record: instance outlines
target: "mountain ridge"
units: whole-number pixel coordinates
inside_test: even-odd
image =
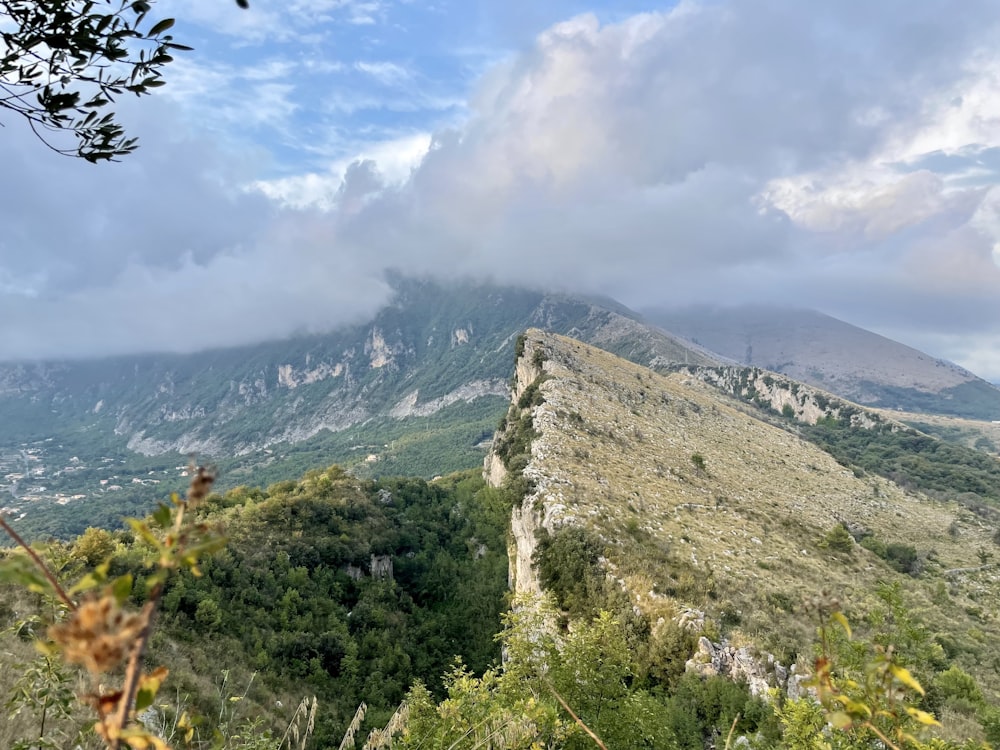
[[[326,334],[303,336],[287,341],[191,354],[0,366],[0,474],[21,502],[5,503],[14,515],[35,513],[46,503],[69,503],[75,515],[83,515],[78,499],[111,501],[130,493],[135,505],[154,502],[155,490],[144,483],[166,481],[171,467],[185,465],[189,452],[222,463],[224,481],[264,483],[311,468],[339,461],[365,475],[412,474],[428,477],[476,465],[485,453],[482,444],[505,409],[511,360],[517,334],[532,324],[570,332],[647,363],[681,361],[709,364],[716,360],[674,337],[617,312],[570,296],[495,285],[449,285],[396,278],[397,295],[373,320]],[[33,468],[25,473],[21,452],[33,452]]]
[[[661,376],[575,340],[535,330],[527,332],[510,411],[483,473],[492,485],[521,481],[527,492],[512,516],[511,580],[515,591],[538,592],[539,541],[578,526],[593,533],[601,546],[607,575],[617,581],[647,618],[675,620],[693,609],[714,622],[727,642],[750,643],[772,654],[785,671],[798,654],[805,654],[813,632],[802,619],[802,602],[824,590],[840,591],[850,618],[861,620],[877,605],[872,597],[880,581],[899,588],[912,607],[954,634],[997,628],[995,617],[982,611],[983,601],[997,602],[1000,584],[995,565],[985,567],[976,551],[993,547],[994,522],[951,500],[935,499],[841,463],[791,430],[769,424],[748,412],[745,403],[682,371]],[[894,545],[911,546],[923,567],[919,573],[901,573],[872,551]],[[840,525],[855,532],[868,547],[851,538],[843,554],[823,544]],[[994,676],[964,658],[961,662],[995,692],[1000,686]],[[970,654],[979,649],[971,640],[958,650]]]
[[[689,308],[647,310],[644,315],[653,323],[676,333],[735,363],[765,368],[832,392],[861,404],[909,411],[922,411],[988,420],[1000,419],[1000,390],[965,368],[814,310],[753,306],[727,308],[702,306]]]

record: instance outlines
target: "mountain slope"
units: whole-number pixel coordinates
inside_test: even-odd
[[[0,366],[0,470],[17,502],[5,502],[11,514],[37,516],[44,503],[67,503],[82,517],[81,502],[98,498],[133,512],[170,488],[187,452],[220,462],[224,484],[270,482],[336,460],[367,476],[389,473],[429,476],[477,465],[507,400],[509,371],[516,335],[531,325],[572,333],[642,362],[710,364],[710,356],[640,322],[614,303],[584,300],[517,288],[467,284],[446,285],[397,278],[395,299],[371,321],[320,335],[203,353]],[[87,523],[81,517],[74,527],[38,526],[44,533],[79,533]]]
[[[933,500],[837,463],[830,455],[786,430],[756,418],[744,403],[683,372],[662,376],[571,339],[531,330],[518,363],[514,402],[486,469],[492,483],[508,481],[520,470],[528,493],[512,520],[515,545],[511,574],[518,591],[537,591],[539,538],[556,537],[566,528],[581,528],[597,536],[608,570],[650,620],[707,617],[729,643],[752,644],[773,653],[786,664],[804,653],[814,634],[804,603],[826,590],[841,598],[852,621],[861,622],[880,606],[876,593],[885,585],[898,589],[908,608],[937,632],[949,656],[995,692],[1000,686],[993,671],[979,663],[987,643],[1000,634],[997,606],[1000,580],[993,553],[994,523],[957,504]],[[878,545],[911,547],[922,564],[905,575],[876,553]],[[830,541],[841,524],[869,542],[836,547]],[[519,431],[530,439],[530,446],[521,456],[511,445],[525,446],[511,435]],[[780,683],[789,673],[772,667],[765,679]]]
[[[957,366],[868,331],[814,311],[759,307],[717,308],[700,307],[647,312],[647,318],[659,325],[737,363],[762,367],[820,387],[861,404],[908,411],[938,413],[984,420],[1000,419],[1000,389]]]

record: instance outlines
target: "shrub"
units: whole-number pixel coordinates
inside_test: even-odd
[[[555,595],[559,606],[574,616],[589,612],[593,607],[594,601],[600,587],[600,574],[599,561],[602,551],[602,546],[594,534],[578,526],[566,526],[551,534],[543,530],[539,535],[537,547],[532,561],[538,568],[539,578],[543,588]]]
[[[854,539],[842,523],[838,523],[827,533],[821,543],[822,547],[838,552],[850,554],[853,550],[854,546]]]

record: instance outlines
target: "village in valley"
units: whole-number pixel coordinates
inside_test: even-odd
[[[177,465],[172,457],[165,466],[139,466],[123,457],[101,456],[88,460],[69,452],[52,437],[14,446],[0,447],[0,512],[16,521],[31,515],[35,508],[87,503],[111,495],[138,494],[149,499],[158,493],[160,484],[170,479],[181,480],[189,474],[187,464]]]

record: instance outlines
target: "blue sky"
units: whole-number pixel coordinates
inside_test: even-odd
[[[175,38],[194,47],[164,71],[167,84],[152,97],[121,99],[118,110],[142,148],[120,164],[94,166],[51,155],[16,121],[0,130],[0,224],[0,358],[72,356],[236,344],[335,326],[370,314],[387,300],[386,269],[445,278],[467,277],[610,295],[633,307],[679,304],[765,302],[817,308],[1000,380],[1000,6],[992,0],[805,3],[798,0],[683,0],[679,3],[552,1],[253,0],[247,12],[228,0],[159,0],[156,13],[176,17]]]

